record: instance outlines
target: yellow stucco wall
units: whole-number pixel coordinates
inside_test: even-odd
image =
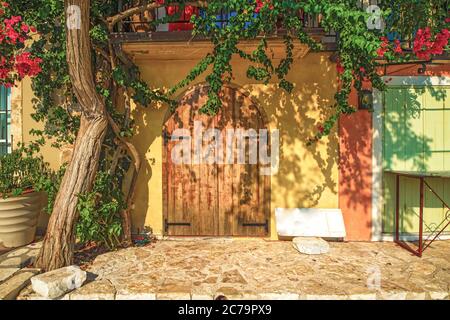
[[[30,134],[30,129],[35,129],[39,130],[43,129],[43,123],[38,123],[30,116],[35,112],[33,106],[33,100],[35,97],[32,88],[30,78],[26,78],[16,87],[12,88],[13,97],[16,97],[16,103],[13,102],[12,109],[18,111],[14,115],[14,117],[21,117],[21,128],[16,128],[17,131],[21,130],[21,137],[16,138],[14,141],[15,144],[20,141],[26,144],[37,139],[37,137]],[[45,161],[49,163],[54,170],[58,169],[61,164],[60,150],[51,146],[51,143],[48,143],[41,148],[41,153]],[[14,128],[14,121],[12,125]]]
[[[326,110],[330,110],[329,105],[333,103],[336,86],[333,66],[328,59],[329,53],[310,53],[294,63],[288,79],[296,85],[291,96],[278,88],[276,84],[265,85],[253,82],[246,77],[247,65],[240,59],[233,61],[234,71],[234,85],[243,87],[266,113],[271,129],[280,129],[280,165],[278,173],[271,177],[271,237],[276,239],[276,228],[274,218],[275,208],[303,208],[307,207],[330,208],[338,208],[338,144],[336,131],[329,137],[310,147],[305,146],[308,138],[317,131],[317,127],[326,117]],[[162,127],[168,107],[156,104],[145,109],[135,107],[133,114],[136,124],[136,134],[133,140],[141,154],[145,159],[139,178],[133,217],[134,230],[142,230],[143,226],[150,226],[155,234],[162,234],[163,224],[162,161]],[[148,59],[134,60],[140,68],[144,80],[154,87],[168,88],[184,78],[196,63],[197,59],[156,60]],[[198,79],[195,83],[201,83],[204,79]]]
[[[30,116],[34,113],[33,102],[34,97],[30,78],[26,78],[11,89],[12,97],[12,121],[11,126],[13,138],[13,148],[17,147],[17,143],[22,142],[27,144],[37,139],[36,137],[30,134],[30,129],[43,129],[43,123],[38,123]],[[61,166],[61,151],[52,147],[50,142],[48,143],[42,147],[40,152],[46,162],[48,162],[53,169],[56,170]],[[48,223],[49,214],[42,212],[38,221],[38,233],[43,233]]]
[[[287,208],[304,207],[338,208],[338,145],[336,131],[329,137],[310,147],[306,147],[306,140],[317,130],[317,126],[326,118],[326,110],[331,110],[328,106],[332,103],[336,87],[334,74],[335,70],[328,58],[329,53],[308,53],[304,58],[296,59],[288,78],[296,85],[292,94],[287,94],[274,83],[267,85],[255,83],[246,77],[247,65],[240,59],[233,61],[234,77],[233,84],[246,90],[265,112],[269,121],[270,129],[280,129],[280,164],[278,173],[271,177],[271,237],[276,238],[274,212],[277,207]],[[134,108],[133,117],[136,122],[136,133],[133,140],[140,153],[145,159],[139,177],[135,205],[133,209],[133,228],[135,232],[141,230],[146,226],[151,227],[155,234],[161,235],[163,227],[162,158],[162,127],[168,106],[158,104],[147,108]],[[160,60],[144,59],[135,61],[140,68],[143,79],[153,87],[168,88],[184,78],[198,61],[198,56],[205,52],[197,52],[190,58]],[[26,78],[16,90],[20,90],[20,98],[16,91],[16,109],[21,107],[22,123],[22,141],[28,142],[34,139],[29,133],[30,128],[42,128],[30,117],[33,112],[31,81]],[[61,151],[48,145],[41,150],[44,157],[55,169],[61,165]],[[200,83],[205,80],[201,78],[194,83]]]

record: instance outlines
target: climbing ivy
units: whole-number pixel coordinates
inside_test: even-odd
[[[306,0],[302,1],[284,0],[233,0],[227,1],[211,0],[198,3],[203,6],[201,14],[193,15],[191,21],[194,25],[193,36],[204,36],[209,38],[214,47],[213,51],[202,59],[183,80],[167,92],[149,88],[147,83],[141,80],[137,67],[117,61],[117,66],[112,72],[114,81],[121,86],[131,89],[133,93],[132,98],[141,105],[146,106],[155,101],[162,101],[174,107],[171,95],[177,90],[187,86],[202,74],[207,73],[206,80],[209,84],[209,99],[200,111],[214,115],[221,106],[219,93],[223,85],[231,80],[233,73],[231,59],[236,55],[251,63],[247,72],[249,78],[266,83],[275,75],[282,89],[291,92],[293,85],[286,80],[293,61],[292,51],[296,41],[307,44],[314,50],[321,50],[321,45],[311,38],[304,26],[300,12],[320,17],[321,26],[327,31],[334,30],[339,34],[337,53],[344,71],[340,75],[340,88],[336,94],[334,107],[336,116],[332,116],[324,125],[320,135],[327,135],[340,114],[355,111],[348,103],[348,96],[352,88],[361,89],[361,80],[371,81],[374,87],[383,89],[383,83],[377,71],[377,51],[383,43],[381,37],[388,35],[397,39],[412,41],[415,33],[419,28],[430,27],[432,35],[448,28],[448,0],[423,1],[419,0],[378,0],[382,18],[386,21],[384,30],[370,30],[366,24],[370,17],[356,0]],[[74,141],[79,122],[75,99],[72,94],[65,56],[64,3],[58,0],[28,0],[11,2],[10,9],[39,31],[42,36],[33,43],[31,51],[42,60],[42,73],[33,80],[33,88],[36,94],[34,119],[46,123],[45,130],[33,130],[33,134],[53,137],[56,144]],[[147,4],[152,1],[112,1],[96,0],[92,2],[91,35],[94,46],[106,52],[110,35],[106,24],[107,18],[134,6]],[[270,45],[267,37],[272,35],[279,29],[287,30],[284,40],[286,47],[286,56],[275,68],[268,52]],[[237,47],[243,40],[261,39],[254,52],[247,54]],[[180,7],[179,13],[151,22],[155,25],[178,19],[186,4],[193,1],[181,0],[176,2]],[[413,55],[392,56],[388,53],[387,58],[391,61],[407,62],[413,59]],[[218,12],[235,12],[225,24],[219,22]],[[55,99],[55,91],[59,91],[59,99]]]
[[[370,82],[374,87],[383,90],[384,86],[379,69],[381,58],[391,62],[405,62],[442,53],[448,52],[449,0],[378,0],[381,16],[385,22],[384,30],[368,29],[368,20],[374,17],[363,9],[357,0],[209,0],[196,3],[202,8],[201,13],[193,15],[191,19],[193,26],[192,37],[207,37],[214,48],[178,83],[174,83],[172,88],[164,91],[143,80],[136,65],[111,43],[111,32],[118,32],[119,24],[111,25],[111,18],[133,7],[142,7],[141,13],[149,6],[174,6],[168,1],[122,0],[91,0],[91,29],[94,75],[98,91],[105,100],[109,114],[118,128],[111,126],[105,140],[102,155],[102,172],[97,181],[96,187],[99,191],[101,182],[110,189],[122,190],[122,181],[132,161],[130,154],[125,150],[121,139],[127,139],[133,135],[134,130],[129,108],[130,98],[141,106],[145,107],[155,102],[163,102],[175,109],[177,103],[172,100],[175,92],[188,86],[200,76],[204,76],[208,84],[208,100],[200,111],[214,116],[221,107],[220,92],[223,86],[233,79],[232,59],[239,58],[249,63],[247,78],[266,84],[275,79],[283,91],[291,92],[294,85],[287,80],[294,61],[293,50],[298,42],[306,44],[313,50],[319,50],[323,47],[311,37],[302,20],[302,13],[317,17],[326,32],[333,30],[339,35],[335,54],[339,76],[339,86],[332,104],[333,114],[313,132],[307,143],[312,143],[329,134],[342,114],[351,114],[355,109],[348,100],[352,88],[360,90],[364,81]],[[80,111],[73,93],[67,67],[65,48],[65,25],[64,0],[13,0],[9,9],[14,15],[20,15],[27,24],[35,27],[39,32],[28,50],[41,60],[42,72],[33,79],[34,101],[34,119],[45,124],[44,130],[31,130],[37,137],[37,144],[42,144],[49,137],[55,146],[74,142],[80,123]],[[285,56],[277,64],[269,53],[271,44],[270,38],[280,29],[284,29]],[[186,6],[194,4],[192,0],[177,0],[178,14],[150,22],[155,26],[178,19]],[[248,40],[258,41],[256,49],[249,53],[242,50],[239,45]],[[81,209],[87,212],[92,208],[92,195],[86,194]],[[217,12],[232,12],[226,24],[221,23]],[[404,41],[414,42],[414,51],[402,46]],[[308,72],[307,68],[300,65],[296,72]],[[105,172],[115,179],[105,178]],[[110,198],[103,201],[114,201]]]

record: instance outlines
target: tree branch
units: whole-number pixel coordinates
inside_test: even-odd
[[[124,236],[124,244],[128,246],[131,244],[131,228],[130,207],[132,206],[134,199],[137,183],[137,179],[141,166],[141,160],[138,152],[135,146],[130,142],[123,138],[120,134],[120,129],[113,119],[109,113],[107,116],[110,125],[118,140],[130,153],[133,159],[134,165],[134,170],[129,190],[127,197],[127,208],[122,211],[123,228]]]

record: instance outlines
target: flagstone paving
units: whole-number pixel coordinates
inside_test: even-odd
[[[450,241],[435,242],[425,253],[423,258],[416,257],[392,243],[330,243],[330,252],[323,255],[308,255],[300,254],[289,241],[244,240],[231,239],[193,239],[180,241],[159,241],[149,246],[129,248],[100,255],[87,270],[96,280],[63,297],[68,299],[213,299],[220,295],[234,299],[449,299],[450,283]],[[20,294],[19,299],[28,299],[39,298],[28,288]]]

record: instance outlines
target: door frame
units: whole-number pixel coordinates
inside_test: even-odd
[[[166,136],[164,129],[165,125],[175,111],[168,108],[163,119],[161,135],[162,139],[162,202],[163,206],[162,223],[163,230],[162,231],[163,236],[169,236],[168,234],[166,221],[168,214],[168,176],[166,168],[167,162],[167,151],[165,142]],[[251,96],[250,92],[246,90],[239,85],[232,83],[223,85],[223,87],[235,90],[243,96],[251,101],[252,103],[257,109],[265,128],[270,131],[269,121],[264,109],[258,101],[258,100]],[[266,217],[266,234],[259,236],[216,236],[219,237],[237,237],[266,238],[271,236],[272,213],[271,206],[271,178],[270,175],[263,187],[266,188],[267,204],[263,210],[267,210]],[[185,96],[196,89],[209,87],[208,83],[202,82],[193,85],[178,95],[175,100],[178,102]],[[196,237],[198,236],[186,235],[170,235],[170,237]],[[268,145],[270,151],[271,149],[271,140],[268,136]],[[200,234],[198,237],[202,237]]]
[[[383,157],[384,151],[383,144],[384,108],[384,93],[374,88],[373,92],[374,102],[374,109],[372,117],[372,208],[372,232],[371,241],[394,241],[394,235],[387,233],[383,233],[383,227],[382,223],[384,207],[383,167]],[[450,77],[442,76],[384,76],[382,79],[387,87],[392,86],[450,86]],[[417,240],[419,236],[413,235],[404,235],[399,238],[405,241]],[[441,235],[438,239],[450,239],[450,235]]]

